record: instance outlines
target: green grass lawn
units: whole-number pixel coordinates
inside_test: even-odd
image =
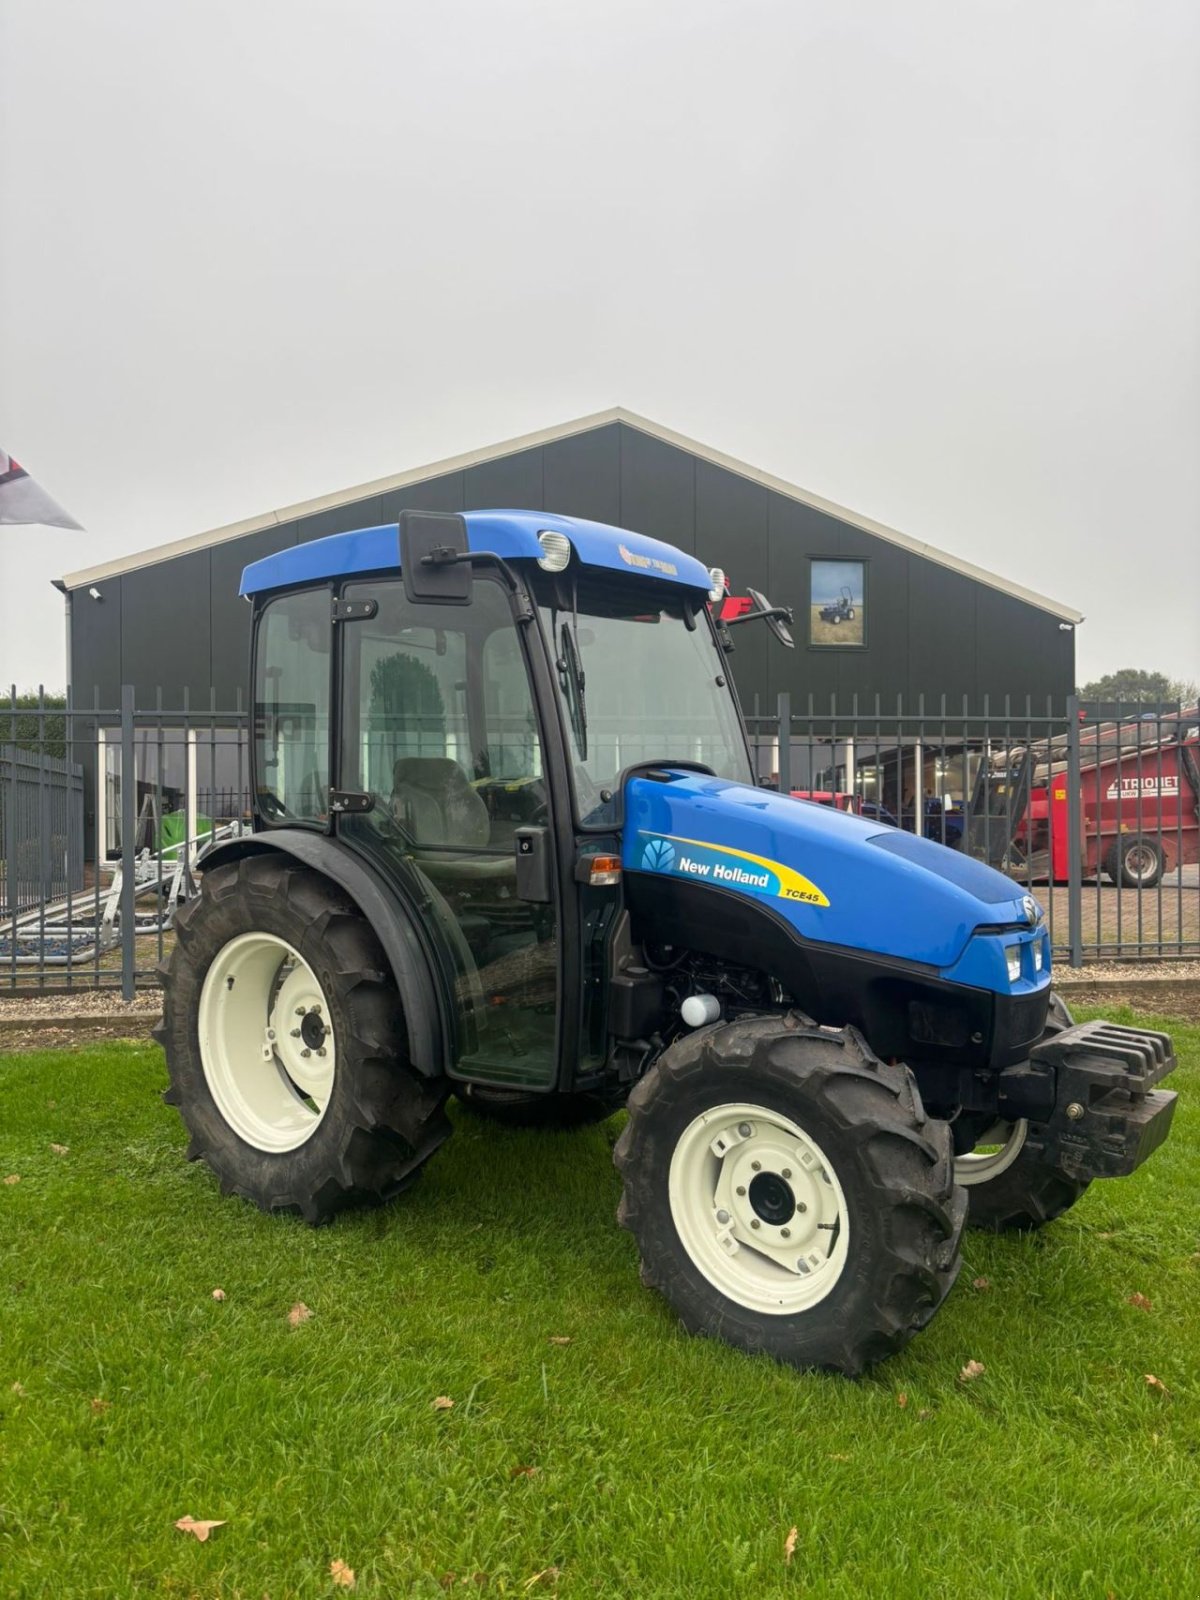
[[[345,1561],[362,1595],[761,1596],[877,1597],[1192,1596],[1200,1589],[1196,1510],[1200,1471],[1200,1263],[1195,1182],[1200,1164],[1200,1027],[1169,1024],[1181,1048],[1183,1101],[1169,1145],[1132,1179],[1096,1185],[1073,1212],[1037,1237],[969,1237],[962,1278],[941,1314],[901,1357],[859,1382],[792,1372],[681,1333],[663,1303],[639,1287],[632,1241],[613,1224],[618,1184],[609,1158],[618,1123],[573,1134],[516,1134],[459,1115],[457,1132],[409,1197],[318,1231],[220,1196],[207,1169],[184,1162],[182,1126],[158,1096],[165,1080],[159,1049],[143,1043],[0,1058],[0,1174],[21,1178],[0,1188],[0,1596],[241,1598],[337,1595],[329,1563]],[[203,1545],[173,1528],[184,1514],[226,1521]],[[970,1386],[956,1377],[968,1359],[987,1368]],[[299,1301],[313,1314],[293,1328],[287,1313]]]

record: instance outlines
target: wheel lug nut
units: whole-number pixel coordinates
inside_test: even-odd
[[[807,1211],[807,1204],[804,1202],[798,1202],[796,1206],[797,1213],[803,1213]]]
[[[290,1037],[294,1039],[302,1037],[301,1032],[299,1028],[290,1030]]]
[[[310,1008],[313,1015],[320,1015],[322,1009],[319,1004],[315,1004]]]
[[[311,1055],[311,1049],[306,1048],[301,1051],[301,1056],[304,1058],[309,1058]]]
[[[322,1058],[326,1057],[327,1053],[326,1048],[320,1047],[317,1052],[318,1057]]]
[[[792,1176],[791,1169],[783,1168],[781,1175],[784,1180],[789,1180]]]
[[[736,1189],[736,1194],[740,1197],[744,1197],[747,1193],[745,1186],[738,1186]]]
[[[760,1228],[761,1224],[758,1218],[752,1219],[750,1224],[751,1228],[756,1230]]]
[[[756,1160],[751,1162],[752,1170],[757,1171],[761,1171],[761,1163]]]
[[[791,1230],[787,1227],[783,1227],[781,1230],[782,1237],[786,1238],[790,1237]]]
[[[306,1013],[305,1007],[301,1006],[295,1008],[295,1014],[298,1016],[303,1017]]]
[[[716,1216],[717,1222],[722,1225],[728,1224],[730,1220],[730,1215],[728,1211],[722,1209],[717,1211]]]

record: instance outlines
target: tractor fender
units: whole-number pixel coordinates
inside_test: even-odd
[[[276,851],[290,856],[328,878],[349,896],[380,940],[396,983],[405,1019],[411,1065],[425,1077],[438,1077],[445,1071],[447,1030],[439,1008],[431,968],[412,916],[402,900],[386,891],[371,871],[347,848],[328,836],[306,830],[282,828],[225,841],[206,850],[197,861],[200,872],[249,856]]]

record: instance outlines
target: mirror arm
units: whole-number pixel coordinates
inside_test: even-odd
[[[794,625],[794,616],[792,608],[779,606],[773,606],[764,610],[752,610],[740,616],[725,620],[722,625],[727,628],[756,620],[779,619],[790,625]]]
[[[436,565],[486,563],[492,564],[498,571],[509,589],[515,621],[527,624],[533,620],[534,612],[527,590],[521,580],[506,559],[494,552],[482,551],[456,551],[448,547],[431,552],[422,558],[421,565]]]

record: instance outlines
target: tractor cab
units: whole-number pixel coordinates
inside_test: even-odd
[[[282,552],[246,570],[242,591],[254,599],[255,789],[259,828],[320,831],[363,859],[411,913],[446,998],[440,1065],[454,1078],[499,1088],[570,1089],[603,1071],[608,1050],[605,967],[620,868],[623,790],[630,772],[676,763],[749,786],[755,780],[720,638],[708,611],[715,579],[700,562],[647,538],[567,518],[499,512],[454,517],[406,514],[399,527],[371,529]]]

